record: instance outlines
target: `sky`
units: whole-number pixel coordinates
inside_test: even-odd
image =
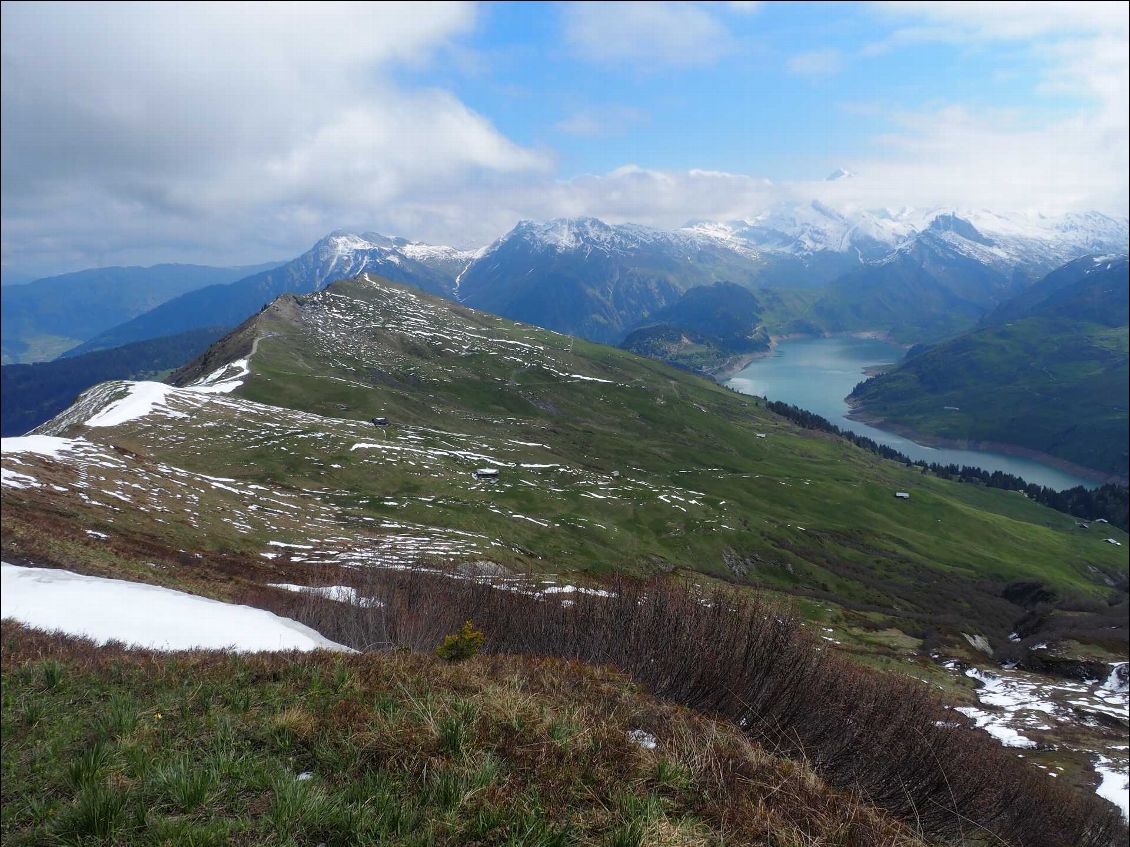
[[[779,204],[821,201],[840,207],[965,207],[1046,212],[1094,210],[1125,217],[1128,205],[1130,68],[1127,3],[890,2],[852,3],[665,2],[657,3],[2,3],[0,255],[5,283],[94,266],[183,262],[228,266],[294,257],[333,229],[368,230],[468,248],[491,242],[521,219],[584,215],[671,228],[693,220],[742,218]],[[839,167],[854,174],[848,179],[826,180]]]

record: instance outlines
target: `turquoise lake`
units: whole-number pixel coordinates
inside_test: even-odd
[[[884,341],[846,336],[787,340],[779,342],[771,355],[754,361],[728,381],[728,385],[742,392],[788,403],[818,414],[837,426],[891,447],[915,460],[980,467],[990,471],[998,470],[1022,477],[1028,482],[1059,489],[1083,485],[1093,487],[1095,482],[1031,459],[984,451],[927,447],[906,438],[845,417],[850,410],[845,398],[865,376],[864,370],[872,366],[897,362],[902,358],[904,349]]]

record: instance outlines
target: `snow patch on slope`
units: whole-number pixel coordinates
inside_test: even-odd
[[[80,447],[83,442],[81,439],[70,439],[52,436],[34,434],[15,437],[6,437],[0,440],[0,454],[31,453],[49,458],[60,459],[64,453],[70,452]]]
[[[21,567],[5,563],[0,564],[0,618],[12,618],[34,628],[90,638],[99,643],[118,641],[134,646],[160,650],[227,649],[239,652],[318,649],[349,650],[299,623],[256,608],[225,603],[153,585],[95,577],[54,569]]]
[[[361,596],[356,589],[350,586],[337,585],[325,586],[309,586],[287,583],[269,583],[268,587],[299,593],[309,594],[326,598],[334,601],[365,608],[381,607],[383,604],[379,599]]]
[[[977,728],[982,729],[995,738],[1005,747],[1032,748],[1036,747],[1036,742],[1022,735],[1014,729],[1006,725],[1008,717],[988,712],[972,707],[957,707],[954,709],[972,720]]]
[[[1044,677],[1020,671],[1003,669],[991,672],[975,668],[963,668],[954,662],[946,662],[945,666],[979,682],[977,697],[985,709],[969,706],[954,709],[970,718],[978,728],[983,729],[1007,747],[1039,747],[1043,742],[1036,742],[1023,733],[1040,733],[1057,724],[1070,726],[1094,721],[1094,715],[1105,715],[1123,722],[1130,719],[1130,703],[1126,683],[1126,663],[1112,663],[1110,673],[1104,681],[1082,682]],[[1130,767],[1125,746],[1108,746],[1105,754],[1092,751],[1094,769],[1099,781],[1096,793],[1116,804],[1126,814],[1126,784]]]
[[[30,475],[21,473],[5,468],[0,468],[0,486],[11,488],[35,488],[40,487],[39,481],[34,477]]]
[[[1096,793],[1119,808],[1124,820],[1130,821],[1130,773],[1124,764],[1119,764],[1104,756],[1099,756],[1095,763],[1094,768],[1100,779],[1100,783],[1096,789]]]
[[[193,399],[203,395],[228,394],[238,388],[250,373],[249,359],[243,358],[222,366],[191,385],[180,388],[163,383],[144,381],[107,383],[94,389],[98,394],[88,395],[98,410],[83,422],[86,426],[99,428],[112,427],[153,414],[160,414],[172,418],[187,418],[188,414],[170,407],[170,399]],[[98,406],[99,397],[122,388],[126,393],[106,405]],[[28,436],[34,438],[47,438],[47,436]],[[61,442],[66,439],[54,439]]]
[[[419,242],[409,242],[398,246],[399,251],[415,261],[425,262],[430,261],[461,262],[469,262],[480,251],[466,251],[444,245],[431,245]]]
[[[182,390],[198,393],[230,393],[242,385],[245,378],[250,375],[249,358],[243,358],[232,362],[219,368]]]
[[[126,394],[103,408],[85,421],[85,425],[91,427],[113,427],[157,412],[171,418],[187,418],[186,414],[171,408],[168,402],[171,397],[191,395],[230,393],[240,386],[250,371],[247,359],[240,359],[218,369],[197,382],[183,388],[155,382],[126,382],[117,384],[127,387]]]
[[[182,413],[167,408],[166,401],[169,394],[177,390],[171,386],[155,382],[135,382],[127,384],[127,392],[125,396],[111,403],[85,422],[88,427],[112,427],[148,415],[159,407],[170,417],[187,417]]]

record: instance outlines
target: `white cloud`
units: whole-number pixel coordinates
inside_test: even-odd
[[[161,246],[173,260],[209,242],[216,258],[245,255],[247,239],[260,240],[259,255],[274,255],[351,215],[365,217],[413,190],[492,173],[543,172],[551,162],[544,153],[517,146],[448,92],[404,89],[388,80],[395,65],[421,65],[474,24],[474,7],[461,3],[379,4],[3,4],[2,66],[3,243],[5,266],[48,258],[65,264],[68,257],[128,257],[136,245]]]
[[[1126,3],[1043,2],[1039,3],[991,2],[873,3],[879,18],[896,26],[890,37],[870,46],[871,54],[906,48],[925,40],[993,50],[1002,45],[1018,48],[1041,69],[1041,77],[1033,81],[1036,95],[1068,95],[1079,103],[1074,112],[1049,118],[1030,107],[1022,112],[973,111],[957,103],[896,116],[901,129],[883,139],[889,155],[876,155],[857,166],[883,182],[904,179],[911,185],[932,185],[937,194],[947,196],[963,191],[987,205],[1022,204],[1067,208],[1089,206],[1126,214],[1130,128],[1130,36]]]
[[[914,0],[891,0],[870,4],[878,13],[900,26],[892,36],[892,41],[938,40],[1016,40],[1084,33],[1127,32],[1127,11],[1125,2],[1055,2],[1021,3],[1004,0],[993,2],[918,2]]]
[[[1081,119],[1073,118],[1033,128],[1005,114],[975,112],[962,106],[946,106],[933,111],[897,115],[898,130],[880,138],[882,151],[850,164],[868,178],[850,189],[861,201],[884,205],[901,203],[985,207],[999,209],[1038,209],[1048,212],[1093,209],[1125,215],[1127,188],[1126,169],[1116,164],[1118,141],[1097,133]],[[1125,138],[1121,142],[1125,162]]]
[[[455,191],[417,195],[389,210],[380,226],[427,240],[470,246],[484,245],[512,227],[517,220],[590,215],[612,222],[632,222],[666,228],[678,227],[693,219],[722,220],[744,218],[778,204],[805,204],[818,200],[838,208],[988,208],[1003,212],[1040,211],[1051,214],[1094,209],[1125,216],[1125,181],[1112,180],[1100,164],[1081,172],[1074,159],[1090,154],[1086,144],[1058,148],[1045,142],[1039,130],[997,131],[966,110],[951,107],[929,115],[902,115],[899,132],[883,139],[884,154],[847,160],[843,165],[854,174],[851,179],[826,181],[822,171],[809,181],[777,182],[749,175],[697,169],[684,171],[657,170],[630,165],[602,174],[590,174],[567,180],[499,178],[488,185],[467,185]]]
[[[601,106],[581,109],[572,112],[555,125],[555,129],[566,134],[582,137],[607,137],[621,135],[633,128],[647,121],[647,114],[639,109],[627,106]]]
[[[786,61],[786,70],[795,75],[817,78],[834,75],[843,68],[843,58],[841,52],[835,49],[819,49],[799,53],[792,56]]]
[[[555,170],[552,152],[517,145],[448,91],[408,88],[394,82],[393,70],[432,61],[475,25],[474,9],[462,4],[387,6],[45,5],[3,4],[3,250],[5,266],[54,272],[95,265],[167,261],[248,262],[291,257],[334,228],[372,229],[465,247],[485,244],[523,218],[585,215],[673,227],[693,218],[742,218],[777,202],[812,200],[868,206],[983,206],[998,209],[1096,209],[1125,215],[1128,194],[1128,68],[1125,17],[1114,23],[1108,7],[1055,7],[1050,19],[997,4],[886,4],[876,14],[895,33],[886,48],[904,49],[920,38],[1023,50],[1043,68],[1035,93],[1057,97],[1054,113],[993,111],[944,102],[891,114],[874,91],[850,107],[857,114],[893,120],[895,128],[860,154],[814,165],[813,181],[775,184],[755,176],[698,169],[677,171],[634,166],[564,180]],[[711,61],[734,46],[722,24],[724,5],[661,4],[640,9],[588,4],[564,7],[577,50],[592,60],[643,68]],[[648,117],[628,107],[592,106],[564,115],[558,132],[597,136]],[[830,184],[822,179],[834,164],[859,175]],[[795,57],[801,69],[826,71],[832,62]]]
[[[734,50],[734,41],[724,24],[703,5],[685,2],[577,2],[563,5],[566,40],[577,55],[586,60],[604,64],[628,64],[644,70],[653,70],[661,66],[684,67],[709,64]]]
[[[416,196],[392,210],[386,227],[428,240],[447,242],[458,241],[463,246],[480,246],[509,230],[519,218],[544,219],[563,216],[593,215],[611,222],[634,222],[663,227],[680,226],[691,218],[735,218],[774,201],[778,190],[766,180],[742,175],[698,170],[686,171],[662,171],[627,165],[603,174],[590,174],[567,180],[498,178],[489,185],[468,185],[458,191]]]

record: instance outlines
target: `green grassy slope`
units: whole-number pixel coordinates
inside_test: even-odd
[[[110,383],[52,425],[52,431],[88,438],[90,455],[62,463],[28,455],[5,456],[5,466],[63,487],[4,489],[7,539],[34,554],[37,515],[136,540],[176,561],[180,549],[308,567],[322,563],[384,564],[429,559],[487,558],[517,570],[590,574],[683,569],[887,615],[910,630],[976,628],[1003,639],[1022,610],[999,597],[1003,585],[1022,578],[1044,581],[1056,591],[1102,598],[1127,571],[1124,552],[1076,529],[1074,520],[1008,493],[926,477],[834,438],[799,429],[747,397],[654,361],[480,313],[385,282],[357,280],[305,298],[283,298],[212,350],[181,379],[200,375],[251,351],[250,375],[234,395],[174,391],[156,411],[113,427],[86,427],[79,424],[125,390]],[[477,482],[470,473],[483,465],[502,469],[498,483]],[[388,429],[366,423],[373,414],[392,419]],[[895,489],[913,492],[909,503],[894,499]],[[137,564],[148,580],[168,576]]]

